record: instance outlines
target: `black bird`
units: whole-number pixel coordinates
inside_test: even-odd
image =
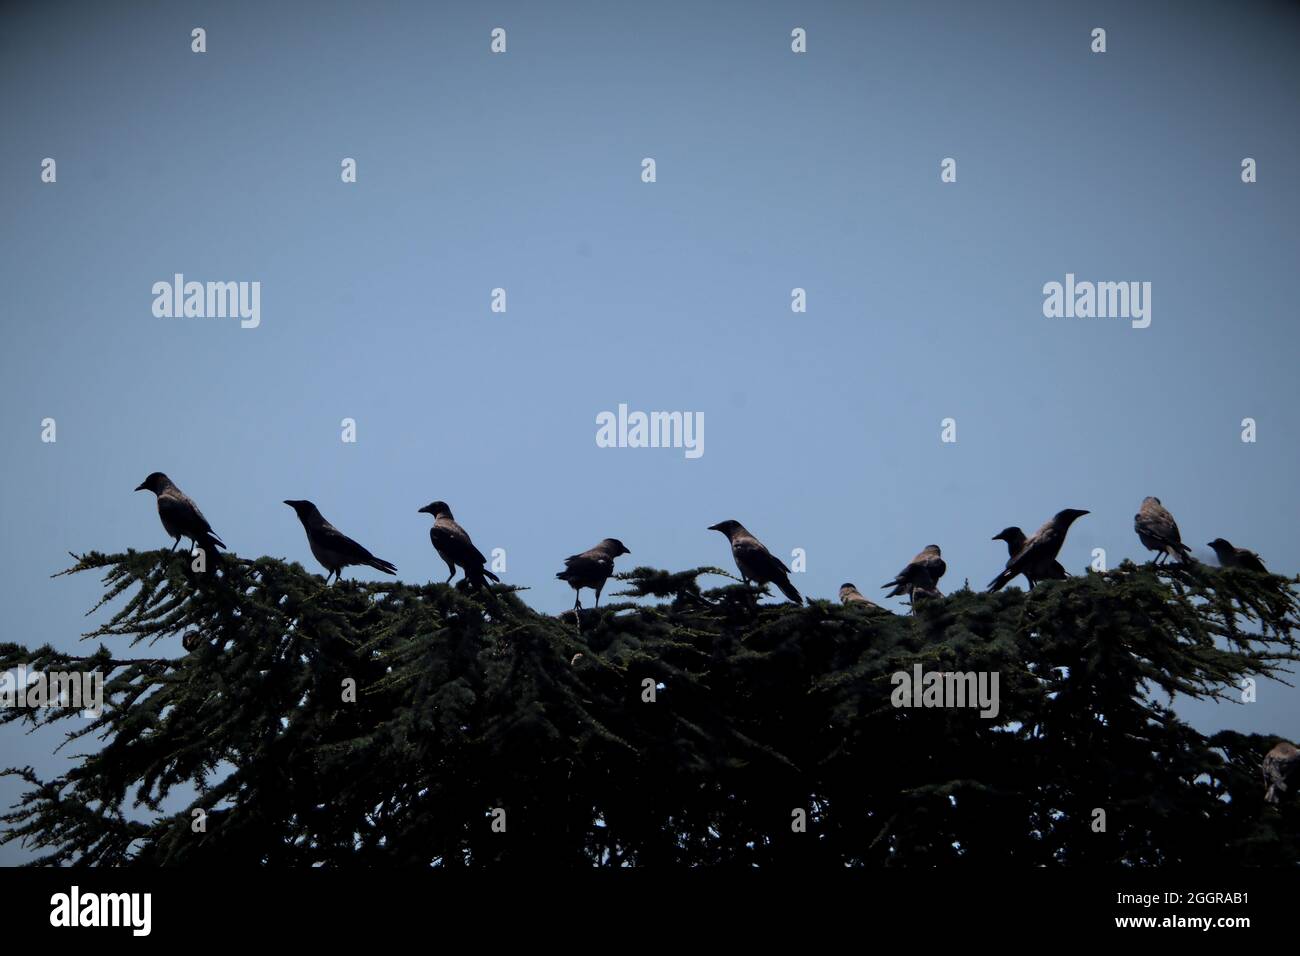
[[[1264,799],[1269,803],[1275,805],[1281,802],[1281,794],[1287,791],[1292,778],[1300,767],[1300,751],[1289,742],[1281,741],[1271,749],[1264,759],[1262,765],[1262,771],[1266,784]]]
[[[1160,564],[1163,559],[1173,557],[1184,563],[1192,560],[1189,548],[1181,542],[1180,532],[1172,515],[1163,506],[1158,498],[1148,496],[1143,501],[1139,511],[1135,516],[1135,530],[1144,546],[1150,550],[1158,552],[1155,562]]]
[[[183,493],[164,473],[154,471],[134,491],[147,490],[156,493],[159,516],[166,533],[174,539],[173,552],[183,536],[189,538],[195,548],[203,548],[207,554],[215,556],[218,548],[225,548],[224,542],[213,532],[208,522],[192,499]]]
[[[735,520],[727,520],[711,526],[707,529],[718,531],[729,539],[733,557],[746,585],[752,580],[762,586],[773,582],[789,600],[797,604],[803,604],[802,596],[789,580],[790,569],[779,559],[772,555],[763,544]]]
[[[1064,570],[1056,560],[1071,525],[1078,518],[1090,513],[1086,510],[1063,509],[1047,521],[1012,554],[1005,567],[989,585],[990,592],[999,590],[1019,574],[1024,574],[1032,587],[1039,581],[1065,576]],[[1007,529],[1004,534],[1019,529]]]
[[[1011,526],[993,536],[992,540],[1003,540],[1007,543],[1009,559],[1015,557],[1018,552],[1024,545],[1026,537],[1019,527]],[[1068,576],[1065,570],[1057,561],[1053,561],[1050,572],[1045,578],[1063,580]],[[1038,579],[1025,575],[1031,589],[1038,583]]]
[[[1026,537],[1022,530],[1017,526],[1010,526],[993,536],[991,540],[1003,540],[1007,545],[1009,558],[1013,558],[1019,550],[1023,547]]]
[[[937,594],[937,583],[946,571],[946,564],[942,558],[939,546],[932,544],[927,546],[919,553],[889,582],[882,585],[882,589],[893,589],[885,596],[892,597],[906,594],[910,596],[913,590],[918,589]]]
[[[580,611],[580,590],[585,587],[596,591],[595,606],[598,607],[599,597],[605,583],[614,571],[614,558],[631,552],[618,539],[606,538],[589,550],[565,559],[565,570],[556,574],[557,578],[568,582],[575,591],[575,611]]]
[[[448,505],[441,501],[435,501],[418,511],[434,516],[434,523],[430,529],[430,538],[435,550],[448,566],[449,575],[445,583],[450,583],[458,565],[463,569],[466,581],[476,587],[487,587],[487,579],[498,582],[500,578],[485,568],[486,558],[473,544],[469,535],[455,520]]]
[[[1260,557],[1254,552],[1244,548],[1235,547],[1225,539],[1217,538],[1208,544],[1213,549],[1222,567],[1241,568],[1264,573],[1268,573]]]
[[[396,567],[389,562],[376,557],[360,544],[340,532],[326,520],[312,502],[305,500],[284,500],[285,504],[293,508],[303,525],[313,554],[329,573],[326,578],[327,585],[331,576],[338,580],[343,567],[365,565],[391,575],[396,575]]]

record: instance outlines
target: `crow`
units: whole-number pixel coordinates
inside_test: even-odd
[[[283,503],[293,508],[303,525],[313,554],[329,573],[326,578],[327,585],[332,575],[338,581],[342,569],[349,566],[366,565],[390,575],[396,575],[397,568],[389,562],[376,557],[360,544],[340,532],[326,520],[312,502],[305,500],[285,500]]]
[[[863,596],[854,584],[845,582],[839,589],[839,597],[844,606],[858,606],[867,609],[878,609],[879,605]]]
[[[1018,551],[1023,547],[1026,537],[1019,527],[1011,526],[993,536],[992,540],[1003,540],[1007,543],[1009,559],[1014,558]],[[1050,571],[1045,578],[1063,580],[1068,576],[1065,570],[1057,561],[1053,561]],[[1038,583],[1038,579],[1025,575],[1031,589]]]
[[[1268,573],[1261,559],[1255,552],[1242,548],[1235,547],[1225,539],[1217,538],[1208,544],[1214,551],[1222,567],[1241,568],[1264,573]]]
[[[1281,800],[1280,794],[1288,791],[1291,778],[1295,776],[1300,763],[1300,751],[1289,742],[1281,741],[1271,749],[1262,762],[1262,771],[1266,784],[1264,800],[1276,806]]]
[[[1024,574],[1032,587],[1038,581],[1057,577],[1057,569],[1064,578],[1064,570],[1056,560],[1070,527],[1075,520],[1090,513],[1086,510],[1072,509],[1062,509],[1046,522],[1016,550],[1003,569],[989,585],[990,592],[999,590],[1019,574]]]
[[[580,610],[580,590],[585,587],[595,590],[595,606],[598,607],[599,597],[604,585],[614,570],[614,558],[631,552],[618,539],[606,538],[588,551],[565,558],[565,570],[556,574],[557,578],[568,582],[575,591],[575,612]]]
[[[1186,563],[1192,560],[1190,549],[1182,543],[1178,527],[1172,515],[1162,505],[1159,499],[1151,496],[1144,498],[1139,511],[1135,516],[1135,530],[1144,546],[1150,550],[1158,552],[1155,562],[1160,564],[1163,558],[1174,557],[1182,563]]]
[[[729,539],[734,560],[746,585],[752,580],[762,586],[773,582],[790,601],[802,605],[804,600],[789,579],[790,569],[781,561],[769,552],[767,548],[738,522],[734,520],[727,520],[708,527],[723,534]]]
[[[932,544],[927,546],[919,553],[889,582],[882,585],[882,589],[893,589],[885,596],[892,597],[909,594],[916,588],[937,593],[937,583],[946,571],[946,564],[942,559],[939,546]]]
[[[192,499],[183,493],[164,473],[154,471],[134,491],[147,490],[156,493],[159,516],[166,533],[174,539],[173,552],[183,536],[189,538],[195,548],[203,548],[207,554],[215,556],[218,548],[226,548],[225,544],[212,530],[208,522]]]
[[[473,544],[469,535],[455,520],[448,505],[441,501],[435,501],[418,511],[434,516],[434,523],[430,529],[430,538],[435,550],[449,568],[449,575],[445,583],[450,583],[458,565],[463,569],[466,581],[473,586],[486,588],[488,578],[496,582],[500,580],[495,574],[485,568],[486,558]]]

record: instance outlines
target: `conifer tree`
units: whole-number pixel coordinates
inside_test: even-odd
[[[89,721],[70,708],[0,710],[4,723],[69,721],[69,736],[103,743],[53,780],[13,767],[29,788],[4,820],[0,841],[23,840],[44,864],[501,865],[942,865],[968,861],[1038,865],[1296,862],[1300,840],[1294,796],[1276,808],[1264,804],[1260,760],[1277,738],[1224,732],[1205,738],[1173,713],[1173,695],[1240,703],[1243,680],[1289,674],[1300,617],[1296,581],[1229,568],[1134,566],[993,594],[962,592],[920,603],[909,616],[827,602],[767,605],[715,567],[671,573],[641,567],[623,576],[623,598],[578,619],[537,613],[507,587],[488,593],[435,584],[341,582],[328,587],[297,564],[223,556],[203,574],[181,553],[85,554],[66,573],[103,572],[107,592],[92,613],[108,619],[84,636],[99,648],[86,656],[0,644],[0,668],[98,670],[106,676],[104,712]],[[896,706],[896,677],[922,670],[998,674],[999,714],[987,719],[976,708]]]

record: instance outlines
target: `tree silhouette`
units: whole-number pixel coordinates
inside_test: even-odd
[[[105,676],[105,710],[89,721],[70,708],[0,710],[4,723],[78,720],[68,738],[102,738],[102,746],[53,780],[11,767],[30,787],[4,820],[0,841],[22,840],[42,853],[36,863],[359,865],[943,865],[972,861],[1023,864],[1295,863],[1298,831],[1293,798],[1275,809],[1264,804],[1259,762],[1276,738],[1224,732],[1207,739],[1172,713],[1173,694],[1240,702],[1244,679],[1282,674],[1296,657],[1297,582],[1237,569],[1132,566],[994,594],[962,592],[919,603],[912,617],[817,600],[805,607],[761,603],[741,584],[702,589],[701,578],[728,575],[713,567],[673,573],[644,568],[622,575],[627,600],[575,617],[540,615],[506,587],[487,594],[447,586],[344,582],[328,587],[297,564],[223,556],[203,574],[182,554],[87,554],[65,573],[105,571],[106,593],[92,614],[121,603],[108,621],[84,636],[101,646],[88,657],[0,644],[0,668],[100,670]],[[893,674],[928,671],[997,673],[1000,713],[990,720],[971,707],[895,707]],[[114,658],[109,645],[167,647],[170,656]]]

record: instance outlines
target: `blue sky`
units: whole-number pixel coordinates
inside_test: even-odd
[[[1077,573],[1101,546],[1111,562],[1145,557],[1131,524],[1143,496],[1159,495],[1195,546],[1223,535],[1287,574],[1298,569],[1295,274],[1297,258],[1296,13],[1284,4],[805,3],[222,5],[185,3],[7,5],[0,14],[0,272],[8,301],[0,363],[5,494],[0,497],[0,592],[11,640],[73,648],[100,587],[93,577],[50,579],[74,551],[168,546],[150,495],[131,491],[153,469],[169,473],[237,552],[314,562],[286,498],[311,498],[331,521],[416,580],[444,577],[418,507],[442,497],[484,550],[507,549],[506,579],[542,611],[569,607],[573,593],[553,576],[565,556],[615,535],[634,552],[621,566],[729,564],[725,540],[706,526],[735,517],[780,554],[806,549],[801,591],[828,598],[847,579],[871,594],[926,543],[940,543],[949,566],[944,588],[986,584],[1006,559],[992,535],[1010,523],[1032,530],[1060,507],[1086,508],[1060,559]],[[234,319],[156,319],[150,287],[180,271],[193,280],[262,282],[261,327],[242,330]],[[596,415],[619,406],[704,413],[705,455],[689,461],[680,450],[597,448]],[[1152,282],[1152,323],[1043,317],[1043,284],[1078,279]],[[1300,735],[1300,692],[1269,683],[1253,706],[1181,706],[1196,726]],[[49,736],[5,732],[3,760],[55,771]],[[489,30],[507,29],[508,53],[489,53]],[[358,183],[339,182],[342,158],[358,160]],[[190,52],[192,27],[207,28],[208,53]],[[789,51],[794,26],[808,30],[808,53]],[[40,161],[56,158],[58,183],[40,183]],[[957,159],[957,183],[939,182],[942,158]],[[1241,183],[1240,161],[1258,160],[1259,182]],[[792,288],[807,289],[807,313],[790,312]],[[1088,50],[1095,26],[1107,29],[1107,53]],[[508,312],[488,310],[495,287],[507,289]],[[58,442],[39,441],[43,418],[57,420]],[[357,420],[357,443],[340,441],[341,419]],[[957,442],[940,442],[940,421],[956,419]],[[1244,417],[1258,421],[1257,442],[1239,440]],[[641,182],[642,158],[656,159],[657,183]],[[0,804],[18,791],[0,780]]]

